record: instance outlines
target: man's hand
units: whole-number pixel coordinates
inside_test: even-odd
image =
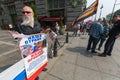
[[[9,32],[12,36],[14,38],[21,38],[25,36],[24,34],[21,34],[15,31],[9,31]]]
[[[49,28],[48,28],[44,30],[44,33],[47,33],[52,30]]]

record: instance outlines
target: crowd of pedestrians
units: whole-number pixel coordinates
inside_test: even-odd
[[[76,23],[73,28],[73,34],[72,35],[76,37],[76,36],[80,36],[80,31],[79,33],[80,27],[80,23]]]
[[[103,20],[100,18],[96,21],[93,21],[93,22],[89,24],[84,22],[80,22],[80,27],[78,27],[78,23],[76,23],[74,27],[73,36],[77,36],[79,31],[80,35],[85,35],[86,32],[89,36],[88,42],[86,50],[91,52],[92,53],[98,53],[97,49],[98,50],[101,51],[101,47],[105,48],[104,49],[103,53],[101,55],[99,52],[98,56],[102,57],[106,57],[107,55],[109,56],[113,55],[111,54],[112,52],[112,50],[116,39],[120,37],[120,14],[116,13],[115,13],[113,17],[113,19],[114,23],[112,24],[110,24],[104,17]]]

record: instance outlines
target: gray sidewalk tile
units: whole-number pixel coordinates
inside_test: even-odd
[[[120,67],[120,55],[113,55],[112,57],[116,64]]]
[[[46,78],[41,80],[62,80],[62,79],[54,75],[50,74],[49,74],[45,77]]]
[[[76,67],[75,77],[76,78],[72,80],[101,80],[100,72],[92,70],[82,67]]]
[[[58,77],[59,79],[64,80],[75,80],[73,78],[75,65],[71,64],[67,62],[61,61],[60,60],[58,61],[57,62],[54,66],[53,68],[49,73],[53,75]]]
[[[120,77],[120,67],[114,62],[112,58],[108,57],[105,57],[105,59],[103,58],[100,59],[102,60],[96,60],[97,64],[99,68],[100,72],[109,73],[107,74],[115,75],[119,77]]]
[[[91,69],[99,71],[98,70],[98,68],[96,62],[93,58],[80,55],[79,57],[78,55],[77,61],[77,65],[87,68]]]
[[[73,54],[68,53],[64,53],[62,56],[62,58],[61,56],[59,60],[65,62],[72,63],[70,64],[75,64],[76,62],[76,58],[77,56]]]
[[[102,73],[102,77],[103,79],[101,80],[120,80],[120,77],[118,77],[106,74]]]
[[[12,52],[6,56],[7,55],[2,55],[4,56],[0,57],[0,72],[1,72],[7,68],[11,66],[15,63],[19,61],[21,59],[21,55],[18,54],[20,54],[19,50],[15,50],[17,51]]]
[[[0,54],[4,54],[4,53],[14,49],[17,49],[16,46],[12,45],[2,44],[0,44]]]

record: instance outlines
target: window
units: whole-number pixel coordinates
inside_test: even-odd
[[[64,10],[50,10],[49,13],[50,17],[57,17],[64,16]]]
[[[64,16],[64,10],[65,0],[48,0],[48,8],[49,16],[52,17],[57,17]]]
[[[15,24],[17,16],[16,9],[15,10],[15,5],[10,5],[12,6],[8,6],[9,14],[11,17],[12,23]]]
[[[8,6],[9,12],[11,14],[16,14],[16,12],[15,5],[11,5],[13,6]]]
[[[55,9],[61,9],[62,8],[63,9],[65,4],[65,0],[48,0],[48,10]]]
[[[32,1],[28,2],[23,3],[28,6],[32,6],[30,5],[35,4],[35,1]]]

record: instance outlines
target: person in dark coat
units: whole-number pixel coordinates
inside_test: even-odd
[[[98,19],[98,21],[93,22],[90,27],[89,34],[89,38],[87,48],[87,52],[88,50],[89,52],[90,48],[92,53],[98,53],[94,50],[96,50],[96,47],[98,42],[100,38],[100,36],[103,32],[103,27],[101,23],[102,20],[100,19]]]
[[[103,44],[108,36],[110,28],[108,22],[109,21],[104,20],[103,23],[103,33],[101,34],[99,42],[100,42],[98,46],[98,50],[101,50],[101,48]]]
[[[113,18],[114,18],[114,22],[115,21],[113,26],[109,33],[109,37],[106,42],[104,48],[104,52],[102,52],[104,53],[97,55],[101,57],[106,57],[108,55],[109,56],[113,55],[111,53],[113,49],[114,44],[116,39],[120,37],[120,14],[115,14]]]

